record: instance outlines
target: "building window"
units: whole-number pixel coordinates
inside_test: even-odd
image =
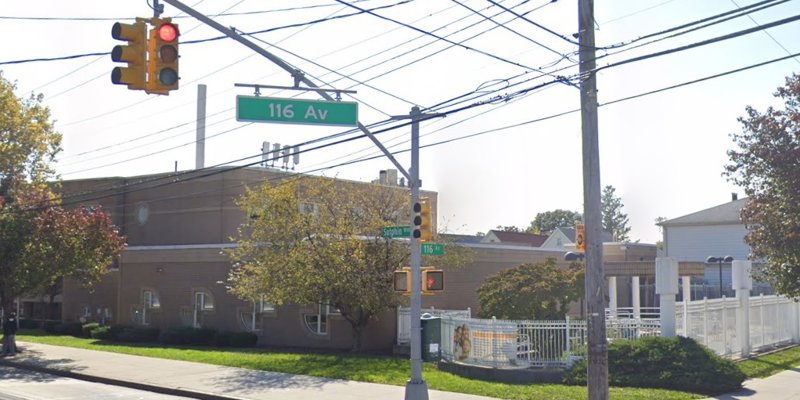
[[[304,314],[304,319],[307,329],[313,333],[319,335],[326,335],[328,332],[327,328],[328,320],[328,316],[339,311],[327,304],[319,304],[317,307],[317,313],[310,313]]]
[[[240,322],[242,328],[251,331],[257,331],[261,329],[262,315],[266,313],[271,313],[275,311],[275,308],[273,304],[265,302],[263,296],[259,300],[254,302],[251,310],[247,311],[241,310],[239,314]]]
[[[151,289],[144,289],[142,292],[141,304],[134,307],[132,313],[133,322],[137,325],[150,325],[151,320],[150,320],[152,311],[160,309],[160,301],[157,292]]]
[[[202,319],[203,313],[213,311],[214,309],[214,301],[213,296],[209,293],[205,291],[194,291],[194,297],[192,326],[199,329],[202,325]]]
[[[316,217],[318,213],[318,205],[314,203],[301,201],[299,204],[299,212],[304,215],[310,215],[314,217]]]

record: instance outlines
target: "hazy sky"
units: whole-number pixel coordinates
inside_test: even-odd
[[[351,0],[346,3],[384,16],[374,16],[333,0],[298,1],[208,0],[189,3],[197,10],[243,32],[265,31],[252,40],[299,69],[321,86],[358,91],[343,99],[359,102],[360,121],[378,131],[398,125],[390,117],[408,114],[413,105],[448,115],[421,124],[421,173],[424,189],[439,191],[439,226],[452,232],[470,234],[503,225],[527,226],[537,213],[559,208],[582,211],[581,130],[578,109],[576,38],[578,1]],[[206,165],[237,165],[258,160],[262,141],[290,145],[327,138],[302,150],[327,143],[332,145],[303,153],[296,171],[368,181],[393,165],[384,158],[336,166],[378,154],[368,139],[330,144],[354,136],[341,128],[236,122],[235,95],[253,95],[252,89],[233,86],[237,83],[292,86],[291,76],[251,50],[230,39],[189,43],[221,35],[165,3],[165,14],[181,25],[180,89],[167,96],[148,95],[109,82],[113,63],[108,54],[58,61],[8,62],[109,52],[118,43],[110,35],[112,23],[153,16],[146,1],[0,0],[0,68],[5,78],[17,82],[19,96],[42,92],[65,142],[57,168],[63,179],[157,173],[194,168],[197,84],[208,85]],[[788,75],[800,69],[799,57],[599,108],[601,184],[615,186],[631,222],[631,238],[653,243],[660,238],[655,217],[673,218],[729,201],[733,192],[743,193],[721,176],[732,143],[728,135],[741,129],[737,119],[749,104],[761,110],[776,103],[772,94]],[[647,36],[758,2],[741,0],[601,0],[595,2],[598,61],[598,96],[601,104],[677,85],[800,52],[800,22],[793,22],[716,43],[619,65],[622,61],[677,48],[800,15],[800,0],[791,0],[748,15],[678,35],[689,28]],[[379,133],[377,137],[393,151],[408,150],[410,130],[404,127]],[[263,89],[262,95],[316,99],[316,94]],[[396,155],[406,169],[411,162],[406,151]]]

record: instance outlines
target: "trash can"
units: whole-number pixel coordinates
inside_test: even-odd
[[[421,317],[421,333],[422,357],[423,361],[439,361],[441,358],[441,318],[435,317],[428,313],[424,313]]]

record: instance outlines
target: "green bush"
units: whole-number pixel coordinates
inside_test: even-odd
[[[258,336],[250,332],[239,332],[224,331],[220,332],[217,332],[214,338],[213,345],[221,347],[255,347],[258,340]]]
[[[146,342],[155,342],[159,337],[159,331],[157,328],[135,327],[125,327],[116,336],[116,340],[123,342],[133,342],[137,343]]]
[[[92,323],[87,323],[82,325],[82,337],[88,338],[91,337],[91,331],[100,326],[100,324],[95,322],[90,322]]]
[[[608,352],[609,364],[609,384],[615,386],[623,386],[647,388],[673,389],[708,395],[716,395],[738,390],[746,377],[733,362],[722,358],[692,339],[679,337],[648,337],[635,340],[618,340],[610,344]],[[586,385],[587,359],[583,359],[565,373],[564,382],[568,384]]]
[[[212,329],[185,327],[174,327],[164,330],[159,336],[158,341],[165,344],[182,345],[207,346],[212,344],[216,335],[216,331]]]
[[[98,326],[90,331],[90,336],[92,339],[107,340],[113,340],[114,338],[112,337],[111,328],[107,326]]]
[[[68,335],[76,337],[82,337],[83,333],[82,324],[78,322],[72,323],[57,323],[52,325],[50,333],[58,335]]]

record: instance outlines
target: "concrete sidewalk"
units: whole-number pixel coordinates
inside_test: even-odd
[[[170,360],[23,342],[18,345],[24,350],[13,357],[0,358],[0,365],[7,365],[80,379],[129,387],[167,394],[201,399],[226,400],[291,400],[308,399],[331,400],[380,399],[404,399],[405,387],[259,371],[181,361]],[[485,397],[430,390],[429,395],[431,400],[473,400],[490,399]]]
[[[743,388],[736,392],[715,397],[712,399],[725,400],[788,400],[792,399],[796,400],[800,400],[800,368],[793,369],[784,371],[766,378],[760,379],[752,379],[744,382]]]

